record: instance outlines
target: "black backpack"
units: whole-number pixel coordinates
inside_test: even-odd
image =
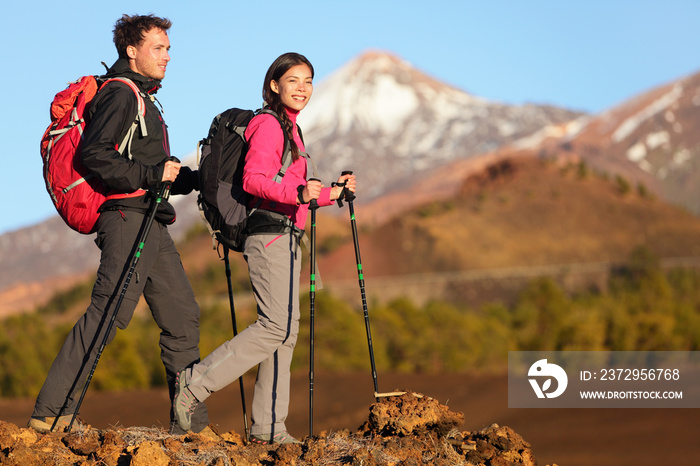
[[[197,150],[200,191],[197,202],[201,213],[213,238],[233,251],[242,252],[246,236],[245,228],[250,209],[248,207],[250,195],[242,189],[242,174],[248,147],[244,133],[251,119],[259,113],[267,113],[276,117],[282,127],[282,122],[274,111],[266,108],[255,111],[236,108],[231,108],[216,116],[213,120],[207,137],[199,142]],[[292,162],[291,146],[285,131],[283,130],[285,140],[282,166],[274,180],[279,184]]]

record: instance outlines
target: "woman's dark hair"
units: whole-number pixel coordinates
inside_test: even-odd
[[[146,15],[135,15],[131,16],[124,14],[115,24],[113,31],[113,40],[118,52],[120,58],[128,58],[127,51],[127,46],[133,46],[138,47],[143,41],[147,32],[155,28],[167,32],[172,25],[170,19],[157,17],[152,14]]]
[[[266,74],[263,86],[262,97],[267,106],[279,116],[283,124],[284,130],[290,142],[293,159],[295,162],[299,156],[299,149],[293,137],[293,124],[289,118],[281,101],[280,95],[271,90],[271,82],[274,81],[278,82],[287,71],[293,67],[299,65],[308,65],[313,79],[314,73],[314,68],[307,58],[300,54],[291,52],[279,56],[270,66]]]

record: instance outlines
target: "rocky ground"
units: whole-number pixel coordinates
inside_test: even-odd
[[[38,434],[33,430],[0,421],[0,465],[66,465],[147,466],[194,465],[212,466],[239,465],[334,465],[341,464],[369,466],[380,465],[449,465],[500,466],[537,464],[528,442],[510,428],[493,425],[476,432],[459,431],[464,419],[462,413],[453,412],[433,398],[409,391],[382,399],[371,405],[367,421],[356,432],[344,431],[324,432],[299,444],[275,445],[270,446],[246,444],[242,436],[234,432],[220,433],[218,439],[196,434],[176,436],[154,428],[113,428],[102,430],[90,428],[70,434],[62,433]]]

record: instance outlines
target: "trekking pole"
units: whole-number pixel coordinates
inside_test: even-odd
[[[234,338],[238,334],[233,295],[233,291],[229,258],[229,248],[224,245],[224,257],[229,297],[229,301],[232,320]],[[241,397],[244,425],[245,441],[249,442],[249,436],[246,406],[244,387],[243,380],[243,376],[239,377],[239,385]]]
[[[338,206],[342,208],[342,202],[341,197],[343,197],[348,204],[350,215],[351,224],[354,246],[358,276],[359,285],[361,294],[366,331],[370,358],[374,389],[375,400],[379,402],[379,397],[377,376],[373,346],[371,334],[364,280],[358,237],[353,201],[355,197],[354,193],[341,184],[335,183],[339,186],[343,186],[343,195],[337,199]],[[340,175],[350,175],[353,171],[343,171]]]
[[[315,302],[316,274],[315,249],[316,245],[316,211],[319,207],[316,200],[312,199],[309,204],[309,209],[311,213],[310,253],[310,290],[309,294],[310,300],[310,336],[309,369],[309,437],[313,437],[313,405],[314,383],[314,336]],[[310,181],[321,181],[316,178],[310,178]]]
[[[161,185],[159,193],[152,201],[149,214],[145,219],[145,225],[137,239],[135,252],[130,259],[131,264],[123,284],[121,291],[114,309],[112,313],[105,333],[79,399],[66,432],[70,432],[96,368],[102,353],[105,347],[119,310],[142,252],[159,206],[163,199],[167,199],[169,195],[171,183],[167,182]],[[53,431],[67,403],[68,397],[59,414],[55,419],[51,429]],[[168,160],[179,162],[174,156]],[[67,396],[70,397],[70,391]]]

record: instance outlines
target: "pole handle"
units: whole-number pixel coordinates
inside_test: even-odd
[[[334,182],[332,186],[342,186],[343,188],[342,192],[340,196],[336,201],[339,208],[343,208],[343,200],[348,202],[352,202],[355,198],[354,193],[345,187],[345,183],[340,183]],[[350,170],[345,170],[341,172],[341,176],[346,175],[350,175],[354,172]]]
[[[318,201],[315,199],[311,199],[309,202],[309,208],[310,210],[314,210],[319,208]],[[313,177],[308,180],[309,181],[321,181],[319,178]]]

